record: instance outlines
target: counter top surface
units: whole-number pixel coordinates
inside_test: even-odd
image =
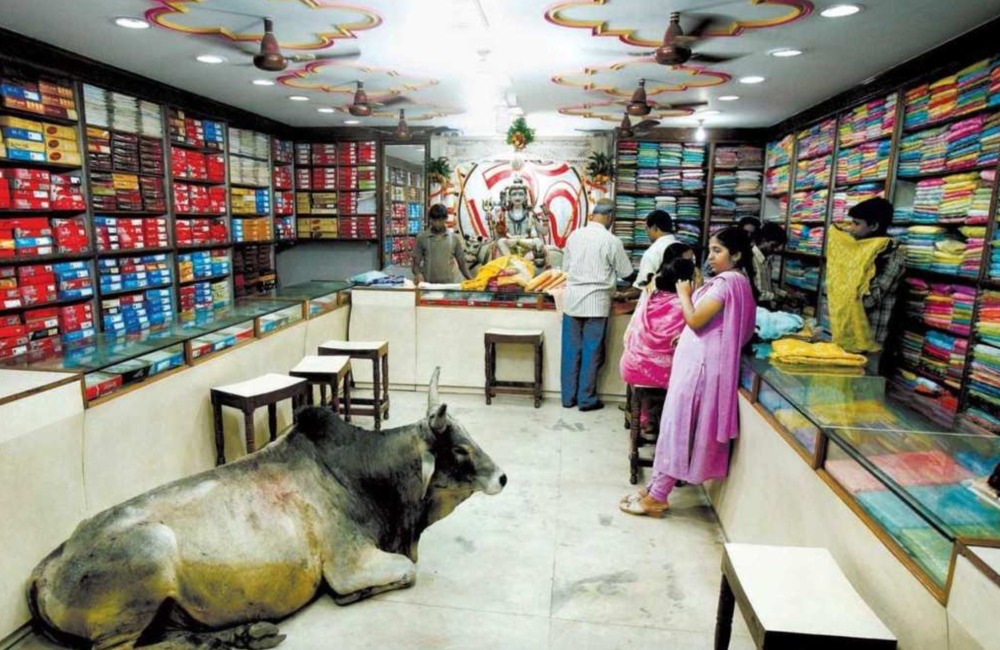
[[[77,380],[80,376],[74,373],[18,370],[14,369],[1,369],[0,374],[0,404],[18,399]]]

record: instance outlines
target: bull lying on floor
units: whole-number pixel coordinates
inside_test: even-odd
[[[281,619],[311,602],[325,582],[337,604],[346,604],[389,590],[414,585],[418,541],[423,530],[450,513],[475,491],[498,494],[507,478],[438,401],[436,369],[430,385],[428,416],[417,423],[377,433],[349,425],[325,408],[304,408],[292,432],[265,448],[228,465],[170,483],[107,510],[80,524],[70,538],[40,563],[31,576],[28,597],[31,610],[44,629],[59,640],[90,641],[94,649],[132,648],[152,624],[203,632],[244,625],[222,637],[226,645],[265,648],[282,640],[273,626],[245,624]]]

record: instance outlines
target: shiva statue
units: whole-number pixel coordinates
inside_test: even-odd
[[[549,234],[549,212],[547,206],[542,206],[540,215],[533,209],[528,188],[520,176],[515,176],[511,184],[501,192],[500,205],[488,212],[487,218],[492,236],[496,243],[497,252],[501,255],[518,254],[534,260],[537,267],[545,266],[546,240]]]

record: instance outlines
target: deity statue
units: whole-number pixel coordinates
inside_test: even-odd
[[[497,252],[501,255],[518,254],[535,261],[536,266],[545,266],[546,240],[549,234],[549,212],[547,207],[543,205],[540,214],[533,209],[531,197],[528,188],[520,176],[515,176],[512,182],[501,194],[499,205],[494,207],[493,202],[489,200],[488,208],[484,201],[491,233],[496,242]]]

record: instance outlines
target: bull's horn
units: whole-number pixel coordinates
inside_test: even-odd
[[[438,383],[440,371],[440,367],[436,367],[434,371],[429,385],[428,400],[428,414],[432,413],[436,410],[440,403],[440,399],[438,387]]]

